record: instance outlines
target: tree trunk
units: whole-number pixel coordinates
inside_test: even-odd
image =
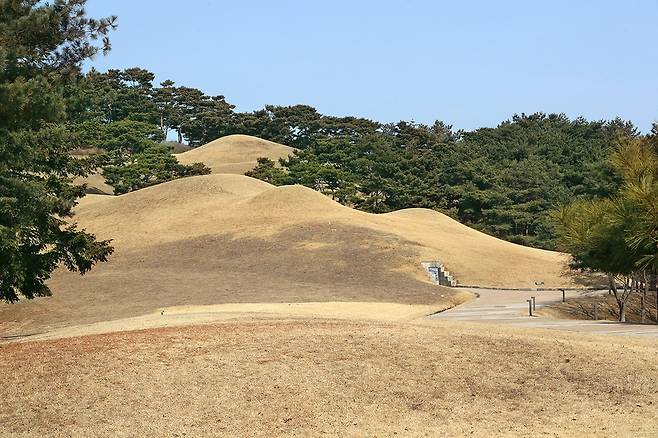
[[[617,288],[615,280],[613,276],[611,275],[608,276],[609,280],[609,294],[614,294],[615,297],[617,297]]]
[[[625,313],[626,307],[626,303],[623,301],[621,301],[617,304],[619,304],[619,322],[626,322],[626,317]]]
[[[182,143],[182,132],[179,128],[177,131],[178,141],[178,143]]]
[[[630,277],[625,277],[622,283],[623,291],[620,292],[617,288],[616,282],[611,282],[611,285],[614,296],[618,306],[619,314],[619,322],[625,322],[626,320],[625,309],[626,311],[626,302],[632,291],[633,284]]]

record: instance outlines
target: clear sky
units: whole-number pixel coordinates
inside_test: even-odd
[[[571,117],[584,116],[589,119],[609,119],[617,116],[634,121],[645,133],[658,117],[658,0],[444,1],[377,1],[341,0],[317,1],[105,0],[87,0],[89,16],[118,15],[118,28],[111,36],[114,50],[106,57],[99,56],[92,64],[99,70],[140,66],[156,73],[158,81],[170,78],[180,85],[195,87],[209,94],[222,94],[241,111],[256,110],[267,104],[288,105],[301,103],[311,105],[324,114],[361,116],[384,122],[407,120],[430,123],[438,119],[462,129],[493,126],[519,112],[563,112]]]

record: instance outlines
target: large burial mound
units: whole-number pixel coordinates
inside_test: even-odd
[[[430,283],[420,261],[436,260],[443,262],[462,284],[511,288],[534,286],[534,281],[541,280],[548,287],[577,285],[574,279],[564,275],[566,258],[563,254],[520,246],[497,239],[469,228],[437,212],[423,209],[412,209],[378,215],[352,210],[313,190],[300,186],[275,187],[261,181],[244,176],[215,174],[181,179],[116,197],[88,195],[76,209],[79,224],[103,238],[112,238],[116,251],[108,263],[101,264],[84,277],[61,270],[55,273],[50,283],[54,293],[52,297],[0,307],[0,319],[8,330],[25,332],[46,327],[115,319],[150,313],[169,306],[239,303],[344,301],[431,304],[438,310],[463,300],[463,294]]]
[[[247,135],[230,135],[216,140],[184,153],[176,155],[181,164],[191,164],[197,162],[201,162],[212,169],[212,173],[243,174],[256,166],[258,157],[266,157],[276,162],[281,158],[285,158],[293,153],[294,148]]]

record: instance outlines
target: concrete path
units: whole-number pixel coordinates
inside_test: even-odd
[[[535,295],[537,310],[546,305],[561,301],[562,297],[562,291],[516,291],[492,289],[465,289],[461,288],[458,290],[467,290],[479,296],[476,300],[427,317],[431,319],[503,324],[519,327],[552,329],[599,334],[626,335],[658,339],[658,325],[623,324],[607,321],[566,320],[537,316],[529,317],[527,300]],[[567,291],[567,299],[582,296],[593,292]],[[601,291],[597,293],[607,293],[607,291]]]

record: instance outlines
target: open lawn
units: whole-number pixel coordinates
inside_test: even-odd
[[[0,408],[0,427],[4,436],[271,436],[275,434],[353,436],[508,436],[626,436],[655,433],[658,425],[658,345],[620,338],[479,326],[451,323],[394,323],[308,319],[231,321],[211,325],[166,328],[36,342],[0,344],[0,383],[3,389],[3,402]]]

